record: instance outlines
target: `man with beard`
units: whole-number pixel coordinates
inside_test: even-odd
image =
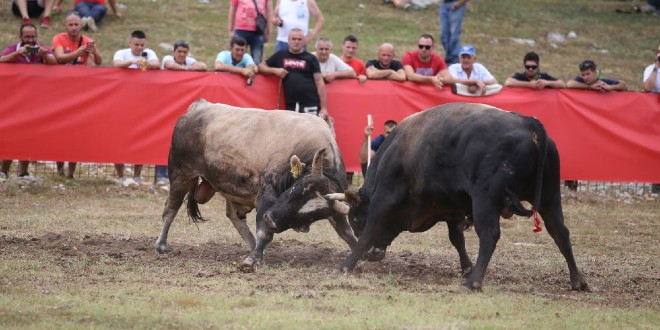
[[[46,64],[58,64],[51,50],[45,45],[37,41],[37,29],[35,25],[28,23],[21,26],[19,32],[19,42],[16,44],[12,44],[6,47],[0,56],[0,63]],[[28,174],[29,161],[19,161],[19,177],[23,179],[30,180],[34,178]],[[2,160],[0,168],[0,179],[7,179],[12,162],[12,160]]]
[[[102,58],[95,44],[94,40],[80,33],[82,28],[80,15],[76,12],[70,12],[65,15],[64,25],[66,32],[58,34],[53,37],[53,50],[58,63],[62,64],[81,65],[87,65],[91,56],[94,64],[98,66],[102,65]]]

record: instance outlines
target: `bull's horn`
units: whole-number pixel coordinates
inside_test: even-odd
[[[342,201],[346,201],[346,197],[344,193],[330,193],[332,194],[327,194],[326,193],[325,198],[329,200]]]
[[[323,157],[325,153],[325,148],[319,150],[315,153],[312,165],[312,175],[317,176],[322,176],[323,174]]]
[[[333,204],[333,209],[337,212],[343,215],[348,215],[350,209],[349,205],[343,202],[339,201],[334,201]]]

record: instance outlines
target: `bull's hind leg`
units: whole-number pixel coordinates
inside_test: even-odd
[[[247,210],[244,208],[242,208],[238,205],[227,200],[226,203],[226,214],[245,242],[252,252],[255,249],[256,245],[255,239],[248,226],[246,222],[246,214],[252,210]]]
[[[560,194],[557,192],[551,200],[543,204],[539,212],[544,222],[546,229],[555,242],[566,261],[570,272],[571,289],[577,291],[586,291],[590,292],[591,290],[584,277],[578,268],[572,250],[572,245],[570,239],[570,233],[567,227],[565,226],[560,198]]]
[[[170,227],[184,200],[186,195],[193,187],[198,182],[196,177],[187,181],[183,181],[176,180],[176,176],[172,176],[170,187],[170,191],[162,217],[163,225],[161,232],[155,244],[156,251],[160,253],[165,253],[167,250],[167,238]]]

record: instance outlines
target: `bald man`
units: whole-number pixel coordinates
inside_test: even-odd
[[[383,43],[378,50],[378,59],[368,61],[366,65],[366,74],[369,79],[384,79],[404,82],[406,79],[406,75],[402,63],[399,61],[394,59],[395,55],[394,46],[389,43]]]

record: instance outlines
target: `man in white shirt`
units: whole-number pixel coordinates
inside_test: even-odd
[[[649,92],[656,93],[660,93],[660,73],[658,72],[660,69],[660,46],[659,44],[656,50],[656,57],[654,63],[646,67],[643,74],[643,85],[644,91]]]
[[[132,32],[129,42],[129,48],[118,50],[113,56],[113,67],[132,69],[153,70],[160,70],[160,66],[158,58],[156,54],[153,50],[146,48],[146,35],[143,31],[137,30]],[[138,164],[134,164],[133,169],[133,178],[124,178],[124,164],[115,164],[119,184],[124,187],[133,186],[138,186],[141,181],[141,172],[143,165]]]
[[[114,54],[113,61],[113,66],[115,67],[133,69],[137,69],[160,70],[160,64],[156,53],[152,50],[146,47],[146,35],[143,31],[137,30],[132,32],[129,42],[129,48],[119,50]],[[146,67],[143,63],[143,56],[146,54]]]
[[[315,51],[313,54],[318,58],[323,78],[326,83],[330,83],[336,79],[349,79],[356,78],[356,74],[353,68],[351,67],[340,58],[332,53],[332,47],[333,45],[330,39],[326,37],[320,37],[315,44]]]
[[[491,73],[484,66],[477,62],[476,49],[470,44],[462,46],[459,52],[459,59],[460,63],[456,63],[449,66],[448,70],[451,75],[456,86],[457,93],[462,95],[471,96],[491,95],[500,91],[502,87]]]
[[[189,50],[189,45],[187,42],[179,40],[174,43],[173,48],[173,54],[165,56],[162,61],[161,69],[165,70],[186,71],[206,71],[207,67],[205,63],[198,61],[192,57],[188,56]]]

